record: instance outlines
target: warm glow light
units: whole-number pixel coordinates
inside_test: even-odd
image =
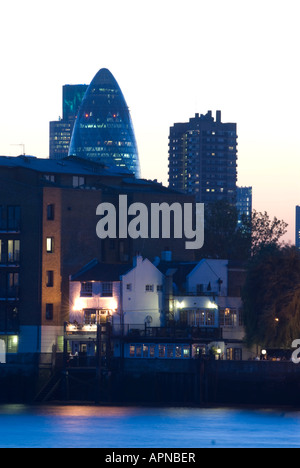
[[[184,307],[184,302],[179,302],[178,300],[177,305],[178,309],[183,309]]]
[[[97,325],[84,325],[83,328],[84,331],[97,331]]]
[[[218,308],[217,304],[216,304],[213,302],[209,302],[207,306],[208,309],[216,309]]]
[[[77,298],[74,303],[74,311],[79,311],[83,309],[84,307],[84,303],[82,299],[81,298]]]
[[[117,310],[118,308],[118,302],[114,299],[112,299],[109,304],[109,308],[112,310]]]

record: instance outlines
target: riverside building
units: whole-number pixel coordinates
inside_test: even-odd
[[[49,365],[59,358],[63,350],[64,323],[69,318],[69,276],[77,272],[93,258],[105,264],[122,265],[132,261],[138,251],[152,260],[167,247],[173,250],[177,259],[193,260],[193,250],[185,250],[185,239],[134,239],[130,238],[100,239],[95,232],[99,218],[96,213],[98,205],[103,202],[117,204],[120,194],[127,195],[129,203],[139,202],[149,206],[156,199],[159,203],[192,202],[192,198],[169,189],[157,183],[136,178],[129,171],[115,166],[108,168],[96,162],[72,157],[60,160],[37,158],[28,156],[12,157],[1,156],[0,161],[0,340],[5,343],[7,351],[7,362],[38,363],[42,365]]]

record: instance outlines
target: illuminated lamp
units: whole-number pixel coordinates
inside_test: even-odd
[[[74,303],[74,309],[72,310],[77,311],[81,311],[84,307],[84,303],[82,299],[81,298],[77,298]]]
[[[110,300],[109,304],[109,308],[112,310],[117,310],[118,308],[118,303],[115,299],[111,299],[113,300]]]

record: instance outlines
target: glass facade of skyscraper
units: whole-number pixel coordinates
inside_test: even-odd
[[[89,85],[78,84],[80,85],[63,85],[63,92],[62,104],[63,110],[63,117],[57,121],[50,122],[49,154],[51,159],[61,159],[68,156],[69,148],[73,129],[79,108],[85,93]]]
[[[63,85],[63,120],[66,120],[70,121],[75,122],[82,100],[89,85]]]
[[[129,110],[121,90],[113,75],[106,69],[101,69],[96,75],[89,86],[81,104],[72,135],[69,152],[69,156],[76,156],[102,163],[107,166],[113,166],[128,170],[136,175],[136,177],[140,177],[140,167],[136,141]]]

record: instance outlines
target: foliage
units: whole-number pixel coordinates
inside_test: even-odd
[[[267,246],[273,244],[278,245],[281,238],[283,236],[286,234],[288,225],[284,221],[280,220],[275,217],[271,220],[267,212],[262,213],[255,210],[254,209],[252,213],[251,228],[251,249],[252,255],[256,253]]]
[[[263,247],[251,260],[243,293],[244,317],[248,345],[258,344],[262,346],[274,348],[283,347],[291,347],[292,340],[300,338],[300,251],[294,247],[288,246],[279,247],[274,244]]]
[[[242,217],[242,222],[238,226],[238,211],[235,206],[230,205],[227,201],[222,200],[215,203],[206,205],[205,208],[205,239],[203,248],[198,253],[198,258],[217,258],[246,261],[252,256],[256,254],[267,246],[273,244],[278,245],[281,238],[286,232],[287,224],[283,221],[275,218],[271,220],[267,212],[261,213],[254,210],[252,214],[252,218]]]
[[[204,245],[199,254],[203,258],[210,258],[231,259],[235,260],[248,258],[249,248],[249,233],[246,231],[238,228],[238,213],[237,208],[222,200],[221,201],[211,204],[205,206],[205,238]]]

